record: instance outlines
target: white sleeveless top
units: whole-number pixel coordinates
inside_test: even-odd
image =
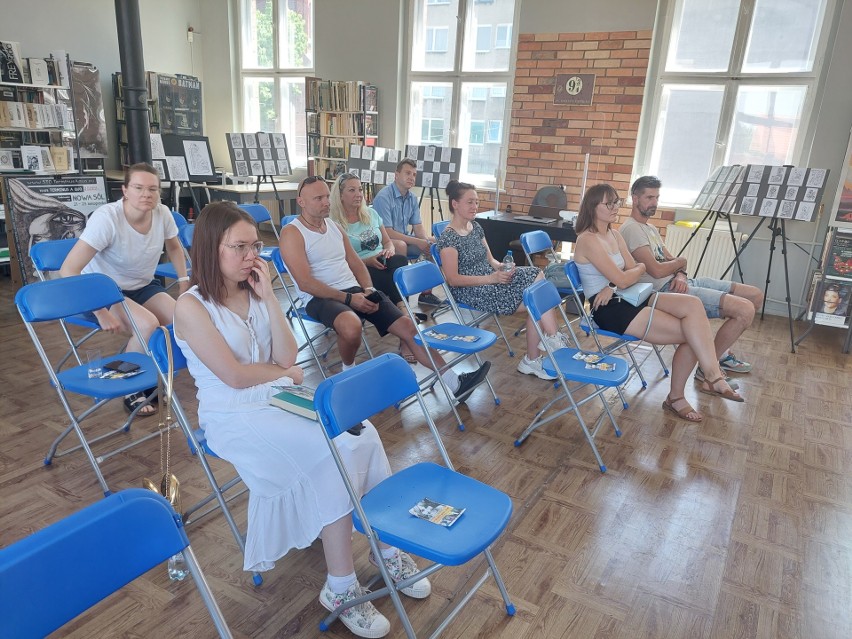
[[[595,295],[608,285],[609,281],[606,277],[602,275],[592,263],[587,263],[583,264],[578,262],[577,265],[581,280],[585,297],[589,298]],[[607,253],[610,257],[620,269],[624,270],[624,260],[619,250],[614,253]]]
[[[319,233],[307,227],[297,218],[290,224],[296,227],[303,236],[305,247],[305,252],[314,278],[331,287],[340,290],[358,286],[358,282],[345,259],[345,246],[344,241],[348,241],[337,225],[331,219],[326,220],[326,233]],[[302,303],[306,304],[314,297],[300,290],[298,284],[293,280]],[[286,265],[286,256],[282,252],[282,257]]]

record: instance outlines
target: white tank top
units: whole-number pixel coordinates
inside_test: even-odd
[[[345,259],[345,238],[338,226],[331,219],[326,219],[326,233],[319,233],[306,227],[298,217],[290,224],[296,227],[303,236],[306,256],[314,278],[331,287],[340,290],[358,286],[358,282]],[[294,281],[297,291],[303,304],[307,304],[314,296],[302,291]],[[282,257],[286,265],[287,260],[286,255],[282,253]]]

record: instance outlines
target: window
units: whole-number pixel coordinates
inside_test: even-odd
[[[485,121],[470,121],[469,143],[473,145],[479,145],[484,144],[485,138]]]
[[[426,34],[426,53],[446,53],[448,50],[448,35],[449,29],[446,27],[441,27],[437,28],[428,28]]]
[[[442,144],[444,139],[444,123],[443,119],[425,118],[422,120],[421,133],[421,139],[420,144]]]
[[[449,4],[436,6],[432,0],[412,0],[409,81],[409,98],[406,143],[420,144],[421,140],[442,138],[441,145],[463,148],[460,179],[480,186],[494,187],[498,162],[505,162],[505,152],[501,153],[504,124],[509,116],[510,100],[506,99],[511,73],[513,30],[518,9],[516,0],[449,0]],[[442,51],[433,51],[439,29],[447,36]],[[440,120],[440,129],[431,121]]]
[[[438,5],[449,4],[449,0],[427,0],[427,4],[432,5]]]
[[[509,49],[511,46],[512,24],[501,24],[496,26],[495,42],[494,47],[496,49]]]
[[[239,0],[241,112],[241,131],[283,132],[286,136],[290,158],[293,166],[306,166],[306,153],[304,77],[313,73],[313,21],[312,0],[304,0],[297,4],[298,10],[289,9],[289,3],[279,0]]]
[[[713,168],[725,164],[783,164],[800,162],[812,104],[819,88],[819,51],[824,45],[829,0],[715,0],[661,0],[657,39],[651,57],[659,61],[650,70],[643,109],[640,136],[635,163],[637,174],[657,173],[664,181],[663,199],[670,205],[691,205]]]
[[[490,52],[491,48],[491,37],[492,29],[491,25],[480,25],[477,27],[476,38],[476,53]]]

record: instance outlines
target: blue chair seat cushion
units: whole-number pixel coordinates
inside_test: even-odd
[[[470,354],[479,352],[493,345],[497,338],[492,332],[473,327],[448,322],[425,328],[422,335],[426,340],[427,344],[433,348],[456,353]],[[446,335],[448,339],[440,339],[427,335],[431,332]],[[415,340],[418,344],[424,345],[420,335],[415,335]],[[472,341],[466,341],[462,339],[452,339],[456,338],[469,337],[477,338]]]
[[[100,359],[102,365],[114,360],[120,360],[134,363],[140,366],[143,372],[135,376],[124,379],[88,379],[88,365],[77,366],[63,371],[57,375],[64,390],[84,395],[104,399],[109,399],[123,396],[157,386],[157,370],[154,361],[149,357],[141,353],[127,352]]]
[[[505,530],[512,513],[512,501],[506,494],[488,485],[432,462],[423,462],[399,471],[373,488],[362,498],[361,503],[374,530],[381,541],[436,563],[455,566],[465,563],[486,549]],[[423,520],[411,514],[409,510],[424,498],[466,510],[450,528]],[[364,529],[356,510],[353,514],[356,529],[363,533]]]
[[[170,262],[162,263],[157,266],[155,270],[155,277],[159,277],[173,279],[177,279],[178,277],[174,265]],[[191,273],[190,263],[187,261],[187,273]]]
[[[618,386],[624,383],[628,376],[630,368],[629,364],[620,358],[608,356],[602,358],[601,362],[614,364],[615,368],[610,371],[595,369],[586,369],[586,362],[572,358],[579,350],[567,347],[557,350],[554,354],[556,365],[562,374],[572,381],[611,387]],[[550,359],[546,356],[541,359],[544,371],[552,375],[556,375],[556,369]]]

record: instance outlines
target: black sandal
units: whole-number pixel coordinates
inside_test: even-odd
[[[144,403],[146,399],[144,392],[138,392],[124,397],[123,403],[128,413],[131,413],[138,408],[140,404]],[[156,412],[150,404],[146,405],[151,408],[151,412],[144,412],[141,410],[135,414],[136,416],[141,417],[155,416]]]

